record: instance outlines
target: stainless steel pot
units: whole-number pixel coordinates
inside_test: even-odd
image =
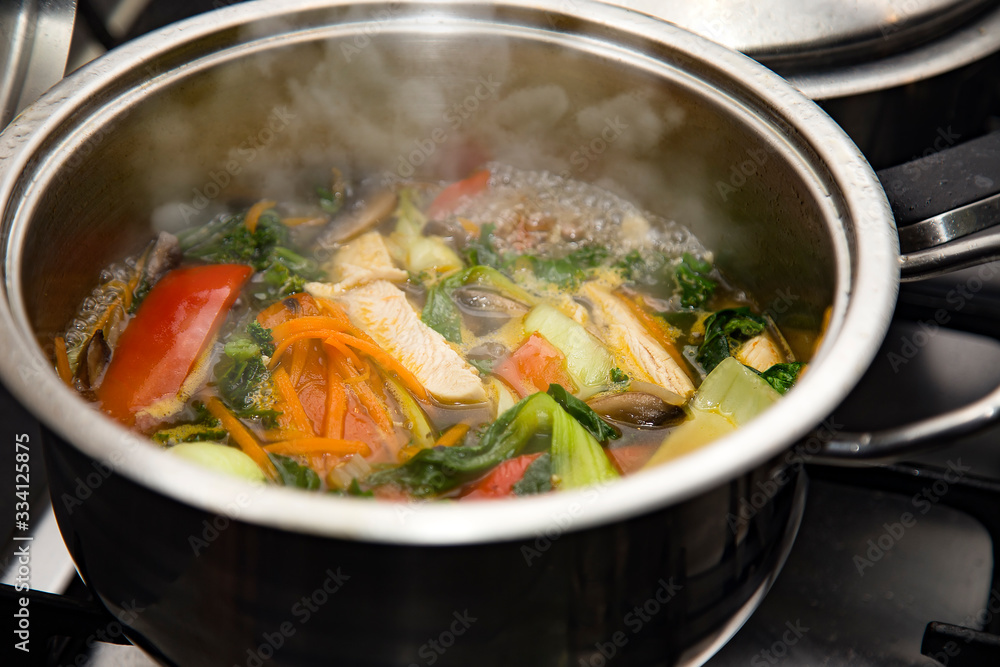
[[[4,289],[0,310],[0,376],[44,425],[46,461],[59,525],[82,575],[134,641],[168,664],[457,664],[601,664],[612,652],[622,664],[698,663],[722,644],[753,608],[777,570],[797,525],[802,488],[794,442],[817,429],[863,374],[885,334],[896,296],[901,265],[891,210],[875,174],[840,128],[786,82],[746,57],[654,19],[603,6],[517,1],[488,6],[472,3],[297,2],[243,4],[172,26],[121,47],[58,84],[0,135],[0,199],[3,203]],[[314,174],[336,165],[362,175],[454,177],[485,157],[599,183],[688,226],[716,253],[717,266],[756,297],[783,329],[818,327],[827,305],[833,310],[822,345],[798,386],[778,405],[738,432],[672,463],[602,488],[501,503],[392,505],[250,486],[178,460],[102,416],[57,380],[49,345],[106,264],[141,247],[153,227],[170,227],[232,198],[291,195]],[[970,428],[983,420],[943,418],[881,440],[829,431],[805,443],[808,454],[877,455],[939,430]]]

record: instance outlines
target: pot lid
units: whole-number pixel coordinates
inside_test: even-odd
[[[944,36],[986,9],[997,6],[994,0],[759,0],[755,2],[740,2],[732,0],[701,0],[694,2],[651,0],[612,0],[616,4],[664,19],[751,56],[774,69],[787,72],[827,65],[844,65],[887,56]]]

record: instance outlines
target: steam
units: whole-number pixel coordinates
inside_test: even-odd
[[[266,49],[194,76],[155,108],[137,168],[156,158],[156,180],[149,182],[149,197],[156,205],[151,221],[155,229],[172,231],[202,220],[235,204],[267,198],[283,200],[309,199],[316,184],[327,182],[330,167],[338,167],[348,179],[378,181],[384,185],[413,178],[435,180],[460,178],[474,168],[491,161],[597,184],[627,198],[637,189],[663,198],[662,175],[650,167],[650,156],[686,126],[687,112],[663,86],[608,65],[605,73],[591,59],[568,51],[481,34],[462,41],[447,32],[413,40],[401,9],[374,14],[370,8],[350,8],[341,20],[352,29],[340,36],[292,47]],[[246,27],[246,38],[263,38],[290,28],[274,22]],[[438,49],[436,40],[455,41]]]

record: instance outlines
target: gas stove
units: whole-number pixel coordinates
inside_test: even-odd
[[[1000,502],[1000,426],[974,436],[942,444],[937,450],[888,467],[838,468],[807,466],[809,485],[802,524],[780,575],[760,606],[734,637],[707,663],[710,667],[786,665],[909,667],[1000,664],[1000,612],[1000,590],[993,557],[1000,521],[991,510]],[[848,400],[830,418],[848,431],[885,428],[944,412],[986,394],[1000,383],[1000,279],[988,280],[960,303],[950,297],[978,274],[970,270],[903,288],[893,325],[872,367]],[[228,2],[201,0],[167,3],[144,0],[85,0],[80,3],[69,68],[80,65],[110,47],[156,27]],[[63,604],[83,608],[92,603],[66,552],[50,511],[42,511],[48,501],[40,459],[32,459],[31,497],[33,535],[32,588],[65,596]],[[156,664],[110,625],[95,624],[101,631],[66,632],[67,636],[47,641],[38,665],[143,666]],[[0,525],[6,540],[0,565],[4,583],[15,584],[18,577],[13,500],[13,460],[0,462]],[[38,443],[39,427],[5,391],[0,392],[0,438],[11,443],[21,434]],[[933,315],[941,307],[952,308],[954,330],[939,327]],[[1000,276],[1000,264],[989,265],[989,275]]]

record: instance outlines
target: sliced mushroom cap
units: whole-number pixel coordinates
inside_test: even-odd
[[[463,286],[452,291],[451,295],[456,304],[463,310],[471,314],[483,317],[501,317],[507,319],[517,316],[521,316],[527,313],[529,309],[527,305],[493,291],[479,287],[471,286]]]
[[[685,419],[685,413],[681,407],[667,403],[657,396],[643,392],[630,391],[621,393],[599,395],[588,400],[587,404],[599,415],[611,421],[637,428],[657,429],[677,425]]]
[[[321,248],[333,248],[339,244],[346,242],[370,230],[395,211],[398,199],[397,194],[392,191],[380,191],[369,196],[362,207],[358,211],[345,215],[340,215],[332,220],[316,242]]]

